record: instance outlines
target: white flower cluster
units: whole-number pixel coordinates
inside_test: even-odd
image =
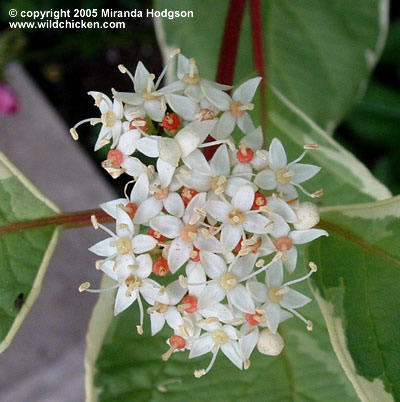
[[[292,275],[297,265],[297,246],[328,234],[323,230],[311,228],[319,222],[318,208],[309,202],[299,203],[297,189],[312,197],[322,195],[322,190],[310,195],[301,184],[315,175],[321,168],[299,162],[309,150],[317,149],[315,145],[306,145],[304,153],[293,162],[288,163],[285,151],[279,139],[273,139],[268,151],[264,150],[262,129],[254,126],[248,111],[254,109],[251,102],[261,78],[254,78],[245,82],[229,95],[229,87],[200,78],[195,61],[179,54],[177,62],[177,81],[158,90],[167,65],[157,83],[140,61],[133,76],[123,65],[119,69],[133,80],[134,92],[113,92],[113,100],[98,92],[90,92],[101,112],[101,117],[84,120],[71,129],[72,137],[77,138],[76,128],[85,121],[102,126],[94,150],[111,143],[110,151],[102,166],[115,178],[124,173],[133,178],[134,185],[129,197],[113,200],[100,206],[117,221],[115,233],[93,219],[93,225],[106,231],[110,236],[89,249],[101,258],[95,265],[117,283],[109,289],[117,289],[114,311],[115,316],[137,301],[140,312],[139,333],[143,333],[144,312],[150,313],[151,333],[156,334],[167,324],[173,332],[167,342],[170,348],[162,357],[165,361],[174,352],[189,350],[189,359],[211,352],[211,362],[206,369],[196,370],[195,376],[200,377],[210,370],[220,350],[240,369],[249,367],[251,354],[256,346],[262,354],[278,355],[284,346],[283,340],[277,332],[279,323],[294,315],[304,321],[310,331],[313,325],[296,310],[310,302],[308,298],[290,287],[316,271],[316,265],[310,262],[310,272],[299,279],[284,281],[284,267]],[[146,166],[134,153],[154,159],[154,165]],[[241,139],[235,143],[232,133],[236,125],[241,131]],[[159,277],[171,278],[166,287],[157,282]],[[86,281],[79,289],[95,292]],[[209,147],[217,148],[214,154],[210,157]],[[143,298],[150,307],[144,310]]]

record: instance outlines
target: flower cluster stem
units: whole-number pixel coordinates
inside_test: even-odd
[[[0,227],[0,236],[13,232],[22,231],[40,227],[56,225],[57,226],[62,226],[66,229],[83,227],[91,225],[91,216],[95,215],[99,223],[109,223],[115,220],[101,209],[92,209],[88,210],[66,213],[50,217],[42,218],[34,220],[17,222],[11,222]]]

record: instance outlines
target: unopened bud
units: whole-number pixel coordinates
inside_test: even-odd
[[[297,218],[297,222],[294,223],[294,227],[297,229],[310,229],[314,227],[319,222],[320,218],[319,208],[314,204],[310,202],[301,202],[299,208],[296,212]]]
[[[275,356],[279,355],[282,351],[284,347],[284,341],[279,333],[273,334],[269,329],[265,329],[261,331],[257,345],[257,348],[259,352],[266,355]]]

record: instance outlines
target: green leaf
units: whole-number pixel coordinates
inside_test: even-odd
[[[359,396],[362,400],[379,401],[400,400],[400,343],[400,301],[398,292],[400,287],[400,250],[398,246],[398,240],[400,236],[400,196],[389,200],[374,203],[324,209],[322,215],[322,226],[329,231],[330,237],[324,241],[317,241],[309,247],[309,252],[319,265],[319,271],[314,277],[315,291],[320,308],[324,315],[335,352]]]
[[[339,120],[343,118],[349,108],[365,90],[368,76],[382,50],[386,35],[388,22],[388,0],[334,0],[330,1],[310,0],[272,0],[261,2],[264,32],[265,52],[268,66],[266,74],[268,81],[324,129],[332,130]],[[218,60],[219,51],[227,8],[229,2],[208,0],[198,1],[176,0],[156,0],[155,7],[159,9],[178,10],[193,10],[195,18],[182,18],[178,20],[157,19],[158,31],[164,31],[163,42],[171,50],[176,47],[181,48],[184,54],[198,59],[201,74],[210,79],[214,79],[217,66],[216,62],[208,63],[209,60]],[[252,60],[251,34],[249,13],[247,9],[243,23],[236,72],[236,81],[240,83],[250,72],[249,67]]]
[[[44,227],[19,232],[12,232],[0,236],[0,353],[8,347],[40,292],[43,278],[48,264],[57,242],[61,229],[53,227]],[[35,219],[54,215],[59,213],[59,209],[39,192],[15,167],[0,151],[0,226],[12,222]]]
[[[110,292],[101,294],[92,316],[87,337],[88,347],[85,360],[87,401],[175,401],[220,401],[227,400],[249,401],[334,401],[356,401],[357,397],[339,365],[330,345],[328,335],[316,303],[312,303],[301,311],[314,321],[314,331],[308,332],[300,320],[292,319],[282,325],[281,333],[285,340],[286,346],[283,353],[278,357],[265,356],[255,351],[251,359],[251,367],[246,371],[239,371],[222,355],[217,357],[217,361],[211,372],[198,380],[193,375],[193,370],[207,367],[210,357],[189,360],[186,352],[173,354],[167,363],[161,360],[161,356],[168,348],[165,341],[171,334],[169,329],[151,337],[149,321],[145,326],[145,334],[141,336],[136,333],[136,325],[139,321],[138,308],[134,306],[112,320],[114,295]],[[309,289],[305,283],[301,292],[310,293]],[[110,286],[110,280],[103,281],[102,287]]]

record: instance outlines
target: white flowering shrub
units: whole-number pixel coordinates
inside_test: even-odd
[[[91,225],[106,232],[102,240],[90,247],[101,284],[97,290],[85,281],[78,290],[100,294],[89,324],[85,357],[87,401],[277,401],[300,400],[327,401],[391,401],[400,399],[400,371],[398,367],[400,323],[399,227],[400,202],[365,166],[331,137],[335,127],[361,94],[384,43],[388,11],[386,0],[323,1],[200,1],[155,0],[156,9],[194,8],[194,19],[154,20],[165,66],[157,79],[140,61],[134,71],[119,65],[127,85],[109,93],[89,92],[98,110],[91,117],[77,123],[70,131],[73,138],[79,140],[80,124],[92,124],[99,133],[93,150],[103,149],[107,155],[101,166],[112,178],[126,179],[125,192],[116,200],[96,200],[101,209],[64,213],[37,191],[0,152],[0,352],[8,347],[38,294],[48,262],[62,229]],[[83,302],[92,295],[75,295]]]
[[[255,127],[248,112],[254,108],[252,101],[261,79],[257,77],[244,82],[229,95],[230,87],[201,78],[195,60],[186,58],[176,50],[169,58],[177,57],[177,81],[159,89],[168,64],[155,84],[155,78],[140,61],[133,76],[122,64],[118,68],[132,79],[133,92],[113,92],[113,100],[99,92],[90,92],[102,116],[81,121],[70,131],[74,138],[78,138],[77,127],[85,122],[101,126],[95,149],[111,145],[103,165],[113,178],[125,174],[129,184],[134,183],[129,196],[100,204],[101,208],[116,220],[115,234],[92,217],[95,229],[102,228],[109,236],[89,249],[102,259],[96,260],[96,267],[116,282],[108,289],[92,290],[88,282],[81,284],[80,291],[96,292],[117,290],[114,307],[115,316],[136,303],[141,315],[136,330],[142,335],[144,314],[150,314],[151,332],[155,336],[167,323],[172,333],[166,341],[170,349],[161,356],[166,361],[173,353],[187,350],[189,359],[210,353],[212,357],[209,366],[195,371],[196,378],[205,375],[211,368],[220,350],[238,369],[249,368],[251,355],[256,346],[262,354],[277,355],[282,351],[283,342],[277,333],[280,322],[295,317],[303,321],[309,331],[313,323],[302,316],[298,309],[310,302],[310,298],[291,287],[308,277],[318,269],[312,261],[308,275],[302,276],[295,272],[297,264],[297,246],[329,234],[325,230],[312,228],[319,222],[318,208],[314,204],[299,202],[299,192],[313,198],[322,195],[322,189],[311,194],[301,185],[319,172],[319,167],[299,162],[307,152],[318,152],[316,144],[305,144],[303,153],[290,163],[279,139],[273,139],[267,151],[263,147],[264,137],[261,127]],[[141,154],[154,159],[154,164],[146,166],[140,159]],[[210,158],[203,151],[210,147],[217,148]],[[233,139],[232,133],[237,125],[241,135]],[[159,277],[167,278],[166,286],[158,282]]]

